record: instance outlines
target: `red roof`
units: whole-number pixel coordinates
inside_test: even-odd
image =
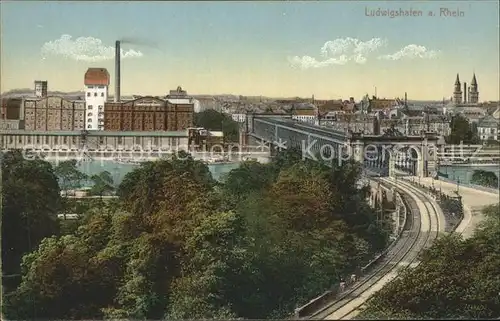
[[[89,68],[85,74],[84,80],[84,84],[87,85],[102,85],[109,86],[110,80],[109,72],[104,68]]]

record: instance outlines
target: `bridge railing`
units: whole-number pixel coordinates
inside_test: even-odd
[[[500,190],[499,189],[491,188],[475,184],[459,182],[456,181],[445,177],[439,176],[439,180],[441,180],[441,181],[453,184],[457,184],[460,186],[468,187],[486,192],[497,194],[499,194]]]
[[[458,226],[463,219],[464,215],[463,203],[460,195],[449,195],[445,193],[441,192],[437,189],[433,187],[429,187],[425,185],[412,181],[408,181],[413,185],[423,190],[432,195],[436,200],[438,204],[441,208],[445,217],[446,226],[445,227],[445,232],[453,232]]]

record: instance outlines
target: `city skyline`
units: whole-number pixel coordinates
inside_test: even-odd
[[[51,91],[77,91],[83,89],[83,77],[88,67],[106,67],[111,74],[110,95],[114,87],[114,41],[122,39],[122,94],[164,94],[180,85],[191,94],[238,94],[250,96],[287,97],[316,97],[322,99],[354,97],[358,99],[365,94],[376,94],[381,98],[402,97],[406,91],[410,99],[448,99],[452,96],[456,74],[460,73],[460,80],[469,84],[474,72],[478,80],[480,101],[499,99],[498,28],[498,3],[491,1],[472,3],[446,1],[429,3],[407,2],[272,2],[225,3],[221,2],[152,2],[148,3],[134,2],[121,3],[1,2],[2,48],[1,92],[33,86],[34,80],[47,80]],[[463,12],[461,17],[441,16],[443,8]],[[436,16],[428,17],[428,11],[434,12]],[[388,17],[394,13],[407,16]]]

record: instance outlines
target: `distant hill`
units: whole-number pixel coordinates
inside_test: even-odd
[[[293,100],[298,97],[283,97],[249,96],[230,94],[218,94],[214,95],[204,94],[190,94],[191,97],[205,99],[212,97],[219,100],[232,101],[238,101],[257,102],[262,99],[262,101],[285,100]],[[30,88],[23,88],[21,89],[14,89],[1,94],[1,98],[13,98],[26,96],[31,98],[34,94],[34,90]],[[78,97],[84,97],[84,92],[82,91],[65,92],[59,91],[49,91],[47,95],[77,98]],[[442,103],[442,100],[408,100],[409,103],[416,104],[430,104],[432,105]],[[156,96],[163,97],[167,94],[164,93],[159,95],[151,95]],[[124,94],[122,98],[133,97]],[[310,97],[305,98],[299,98],[302,99],[309,99]],[[109,97],[114,98],[111,94]]]
[[[9,98],[26,97],[30,97],[34,96],[34,90],[29,88],[24,88],[22,89],[15,89],[2,93],[1,96],[3,98]],[[51,96],[73,97],[84,97],[84,92],[82,91],[67,92],[55,91],[48,91],[48,95]]]

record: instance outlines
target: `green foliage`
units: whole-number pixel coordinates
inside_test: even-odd
[[[481,185],[487,187],[494,188],[498,188],[498,178],[496,174],[494,172],[482,170],[475,170],[471,178],[471,183],[474,184]]]
[[[301,159],[300,151],[291,150],[280,154],[269,164],[246,162],[230,173],[220,186],[214,182],[206,165],[184,154],[164,160],[145,163],[126,176],[117,191],[120,200],[115,204],[102,202],[90,207],[74,234],[44,240],[39,248],[24,258],[22,284],[8,297],[6,310],[10,318],[23,319],[33,318],[68,319],[84,318],[131,319],[284,318],[299,306],[332,286],[342,276],[349,275],[385,243],[386,237],[376,226],[375,217],[365,203],[366,189],[357,187],[361,169],[354,164],[331,168],[321,163]]]
[[[488,217],[483,227],[477,231],[473,237],[464,241],[460,235],[452,234],[438,239],[433,246],[424,252],[421,256],[421,264],[416,268],[406,271],[402,275],[378,292],[369,303],[367,308],[363,313],[363,318],[374,318],[437,319],[494,319],[500,317],[500,273],[500,221],[499,216],[500,208],[497,204],[486,209],[485,213]]]
[[[113,183],[113,178],[110,172],[106,171],[104,171],[96,175],[93,175],[89,178],[93,181],[93,185],[90,191],[90,195],[96,195],[101,196],[101,198],[106,194],[112,194],[112,193],[115,189]]]
[[[25,160],[20,150],[3,154],[1,159],[2,181],[2,263],[3,275],[19,274],[20,270],[19,266],[23,255],[35,249],[43,238],[58,233],[57,212],[60,206],[60,193],[58,183],[51,164],[40,159],[32,160]]]
[[[59,179],[61,190],[66,191],[71,189],[75,189],[81,187],[82,182],[87,179],[87,175],[81,172],[77,168],[77,160],[73,159],[70,160],[62,161],[54,168],[54,172]]]
[[[469,122],[467,118],[462,115],[458,114],[458,115],[453,116],[450,127],[451,131],[450,135],[446,137],[446,142],[449,144],[459,144],[463,143],[468,144],[474,144],[479,143],[479,139],[477,135]]]
[[[239,142],[239,124],[236,122],[229,116],[211,109],[209,109],[199,113],[195,113],[193,122],[196,127],[202,127],[208,130],[215,131],[222,131],[226,142]]]

